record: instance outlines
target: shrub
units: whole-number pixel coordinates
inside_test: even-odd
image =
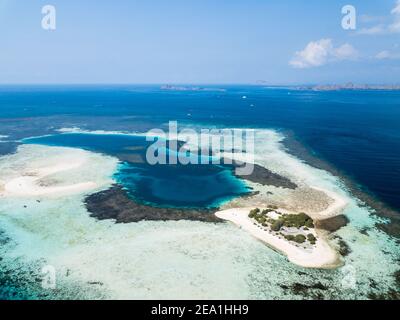
[[[271,209],[264,209],[262,212],[262,214],[266,215],[270,212],[274,210]]]
[[[285,226],[288,227],[294,227],[299,228],[304,226],[308,228],[313,228],[314,226],[312,219],[307,215],[304,213],[300,213],[298,214],[284,214],[281,218],[283,221]]]
[[[291,235],[286,235],[284,236],[286,240],[290,241],[294,241],[295,240],[295,236]]]
[[[275,231],[277,231],[275,232],[280,231],[281,227],[283,226],[283,222],[280,220],[276,220],[271,226],[271,230]]]
[[[313,234],[309,233],[307,236],[308,241],[312,244],[315,244],[316,240],[317,240],[315,236]]]
[[[260,209],[256,208],[251,210],[250,211],[248,216],[251,218],[255,218],[260,211]]]
[[[262,224],[266,222],[266,218],[262,216],[259,216],[257,220],[258,222]]]
[[[314,225],[312,220],[310,217],[310,219],[305,221],[305,226],[308,228],[314,228]]]
[[[306,237],[304,235],[300,234],[299,234],[294,237],[294,241],[298,243],[304,243],[306,241]]]

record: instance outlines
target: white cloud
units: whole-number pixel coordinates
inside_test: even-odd
[[[395,8],[394,8],[391,10],[391,14],[398,15],[400,15],[400,0],[397,0],[397,2]]]
[[[297,68],[303,68],[319,66],[325,64],[327,59],[328,54],[332,49],[332,43],[331,39],[322,39],[315,42],[308,43],[306,47],[301,51],[296,52],[295,57],[290,61],[290,65]]]
[[[378,59],[386,59],[390,57],[390,52],[386,50],[379,52],[375,57]]]
[[[394,15],[394,21],[388,28],[390,32],[395,33],[400,33],[400,0],[398,0],[396,5],[394,9],[392,9],[391,14]]]
[[[394,33],[400,33],[400,15],[398,21],[394,22],[393,24],[389,25],[389,32]]]
[[[386,31],[386,29],[384,25],[378,25],[368,28],[364,28],[360,29],[357,33],[359,34],[368,35],[373,35],[384,34]]]
[[[312,41],[308,43],[306,47],[302,50],[295,53],[295,55],[289,62],[290,65],[295,68],[305,68],[316,67],[321,66],[329,62],[340,60],[346,60],[353,59],[357,58],[358,54],[356,50],[349,44],[345,44],[341,46],[335,48],[333,44],[331,39],[321,39],[317,41]]]
[[[391,11],[392,19],[392,23],[388,25],[382,24],[377,25],[373,26],[373,27],[360,29],[357,33],[359,34],[366,35],[377,35],[381,34],[400,33],[400,0],[397,0],[395,6]]]
[[[335,49],[334,48],[333,56],[340,60],[353,60],[357,58],[358,57],[358,53],[356,49],[351,45],[347,43],[343,45]]]
[[[375,56],[375,58],[380,60],[387,59],[400,59],[400,53],[394,53],[390,51],[386,50],[384,50],[380,52]]]

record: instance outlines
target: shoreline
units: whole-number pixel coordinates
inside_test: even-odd
[[[240,228],[247,231],[254,237],[287,256],[288,260],[297,265],[308,268],[316,268],[329,269],[336,268],[343,265],[338,250],[333,249],[330,245],[328,239],[330,232],[320,227],[324,220],[328,220],[342,215],[342,212],[347,205],[347,201],[337,195],[333,192],[313,186],[312,188],[325,193],[329,197],[333,200],[333,203],[329,204],[327,208],[317,213],[310,213],[315,225],[315,235],[318,241],[316,246],[311,253],[301,249],[292,244],[288,241],[276,235],[271,234],[270,230],[266,230],[255,224],[248,216],[250,210],[255,207],[247,207],[231,208],[218,211],[214,214],[219,218],[232,222]],[[287,210],[283,208],[278,208],[279,211],[290,214],[296,214],[295,212]]]
[[[62,182],[64,174],[73,176],[75,172],[90,165],[90,159],[91,153],[77,148],[53,147],[49,147],[51,151],[55,153],[28,164],[24,163],[19,165],[14,169],[12,165],[9,169],[7,180],[0,180],[0,197],[23,198],[37,197],[40,198],[44,197],[55,198],[88,192],[96,189],[100,186],[92,181],[78,181],[66,185]],[[25,145],[19,145],[16,153],[9,156],[16,156],[20,150],[29,150],[33,146]],[[44,149],[45,147],[36,145],[34,148]]]
[[[251,208],[235,208],[216,212],[215,215],[220,218],[229,221],[233,223],[267,245],[269,247],[278,251],[286,256],[290,262],[302,267],[308,268],[329,269],[333,269],[343,265],[343,264],[337,251],[333,249],[322,235],[322,230],[315,228],[315,234],[317,237],[317,244],[311,250],[302,248],[298,245],[293,244],[279,236],[274,235],[258,226],[247,216]]]
[[[255,163],[255,167],[263,168],[273,175],[277,175],[290,182],[292,184],[273,185],[278,191],[272,192],[263,187],[272,187],[255,179],[247,179],[242,176],[243,180],[253,183],[251,188],[258,193],[246,201],[242,197],[222,207],[222,209],[214,214],[219,218],[232,222],[266,244],[282,253],[293,263],[306,268],[337,268],[343,264],[339,254],[340,248],[334,249],[329,245],[329,235],[348,223],[347,217],[341,214],[350,202],[335,192],[303,182],[297,181],[298,177],[286,170],[280,171],[278,175],[274,169],[268,165],[268,157],[255,153],[255,157],[259,159]],[[318,240],[318,244],[311,252],[307,252],[292,244],[277,233],[273,235],[270,229],[258,225],[248,217],[249,212],[256,207],[261,211],[272,204],[279,210],[293,215],[303,211],[313,219],[315,226],[315,235]],[[285,189],[286,197],[280,198],[278,193]],[[302,200],[301,207],[295,200],[300,196]],[[297,161],[303,161],[295,155]],[[286,146],[280,141],[278,145]],[[286,201],[291,198],[292,203]]]

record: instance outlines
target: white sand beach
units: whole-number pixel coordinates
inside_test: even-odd
[[[256,191],[262,190],[259,194],[249,198],[236,201],[231,204],[226,206],[220,211],[215,214],[220,218],[232,222],[269,246],[286,255],[289,261],[303,267],[314,268],[335,268],[341,266],[342,262],[340,256],[337,252],[329,243],[329,234],[324,230],[320,230],[316,228],[312,232],[317,239],[316,245],[311,248],[304,249],[301,245],[298,245],[274,234],[255,224],[248,216],[250,210],[259,207],[262,211],[270,199],[276,199],[276,196],[266,196],[262,187],[258,190],[256,185]],[[285,198],[285,202],[275,202],[279,207],[278,211],[289,214],[297,214],[304,211],[315,221],[318,221],[334,217],[341,214],[348,204],[347,200],[336,193],[316,186],[313,186],[293,192],[303,194],[301,206],[299,208],[292,204],[295,197],[291,198],[290,194]],[[316,207],[321,209],[315,210]]]
[[[25,163],[12,170],[8,177],[8,179],[0,183],[0,196],[13,197],[24,197],[41,196],[58,197],[85,192],[96,189],[98,186],[94,181],[88,181],[66,184],[62,182],[66,179],[56,179],[61,174],[69,174],[74,171],[81,169],[89,164],[89,158],[90,154],[82,150],[65,148],[54,148],[53,151],[59,151],[62,149],[63,152],[46,157],[30,163]],[[21,148],[29,149],[33,147],[25,146]],[[35,146],[36,150],[41,147]]]
[[[289,261],[303,267],[312,268],[334,268],[339,266],[342,264],[338,254],[321,235],[317,229],[313,232],[317,239],[315,246],[306,249],[299,245],[288,241],[282,237],[277,236],[257,225],[248,217],[249,211],[253,208],[234,208],[216,212],[216,216],[222,219],[227,220],[232,222],[258,239],[262,241],[271,247],[286,255]]]

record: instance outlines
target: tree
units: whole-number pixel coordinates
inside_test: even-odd
[[[299,234],[294,237],[294,241],[298,243],[304,243],[306,241],[306,237],[304,235],[300,234]]]
[[[282,228],[283,224],[284,223],[280,220],[276,220],[271,226],[271,230],[276,231],[276,232],[280,230]]]
[[[255,218],[260,211],[260,210],[259,208],[255,208],[255,209],[250,210],[250,212],[248,216],[251,218]]]
[[[315,244],[317,239],[316,238],[313,234],[309,233],[307,236],[308,241],[312,244]]]

